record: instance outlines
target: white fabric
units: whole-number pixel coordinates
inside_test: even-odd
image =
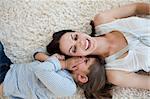
[[[130,18],[119,19],[115,21],[108,23],[100,25],[94,28],[96,28],[97,35],[100,35],[108,33],[114,30],[120,31],[125,37],[128,43],[129,51],[127,56],[121,59],[117,59],[112,61],[107,62],[106,67],[106,69],[122,70],[125,71],[134,72],[142,69],[147,72],[150,72],[150,46],[149,48],[150,42],[150,19],[141,18],[137,17],[128,17]]]

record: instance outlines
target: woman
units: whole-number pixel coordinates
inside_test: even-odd
[[[9,58],[5,55],[3,46],[1,42],[0,43],[0,95],[7,96],[11,99],[17,99],[15,98],[24,99],[47,99],[54,98],[54,96],[72,96],[76,91],[76,83],[84,89],[86,94],[89,95],[92,90],[95,94],[95,92],[100,89],[105,85],[106,78],[105,77],[104,61],[97,58],[93,56],[94,57],[74,57],[64,60],[63,56],[56,54],[50,57],[43,53],[36,53],[35,55],[35,59],[41,61],[35,61],[30,63],[22,64],[13,64]],[[70,70],[71,74],[67,71],[64,69]],[[97,75],[95,78],[93,76]],[[39,62],[42,61],[44,62]]]
[[[77,32],[70,30],[65,30],[54,33],[52,42],[47,46],[47,51],[51,54],[54,52],[58,52],[62,54],[65,54],[69,56],[79,56],[94,55],[98,55],[101,57],[105,58],[106,62],[106,73],[108,82],[118,86],[125,87],[141,88],[150,90],[150,76],[136,74],[135,71],[136,72],[142,69],[146,72],[150,72],[150,38],[149,40],[150,32],[150,20],[148,19],[141,18],[135,17],[129,17],[127,16],[150,14],[150,4],[142,3],[133,3],[135,4],[131,4],[123,6],[122,7],[103,12],[95,16],[94,21],[95,29],[91,29],[94,31],[97,31],[92,33],[92,37],[86,34]],[[50,49],[55,49],[53,50],[48,50]],[[93,24],[92,27],[94,27]],[[129,18],[124,18],[127,17]],[[123,18],[125,19],[120,19]]]

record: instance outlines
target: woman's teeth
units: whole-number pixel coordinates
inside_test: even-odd
[[[86,51],[89,47],[89,42],[90,41],[86,40],[86,44],[85,49]]]

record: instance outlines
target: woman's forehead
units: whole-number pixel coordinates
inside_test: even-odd
[[[67,32],[60,38],[63,39],[67,38],[72,35],[73,32]]]
[[[64,34],[60,40],[59,44],[60,42],[59,46],[60,50],[64,53],[66,54],[69,53],[69,50],[71,46],[71,38],[69,33],[65,33],[67,34]]]

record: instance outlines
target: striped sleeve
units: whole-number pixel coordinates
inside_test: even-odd
[[[41,63],[37,66],[33,66],[32,69],[36,76],[45,86],[46,87],[55,95],[58,96],[69,96],[73,95],[76,91],[76,85],[73,80],[71,80],[68,76],[67,78],[68,74],[67,76],[63,76],[57,73],[59,72],[56,71],[61,70],[61,66],[59,60],[56,58],[49,58],[48,60],[42,63]]]

